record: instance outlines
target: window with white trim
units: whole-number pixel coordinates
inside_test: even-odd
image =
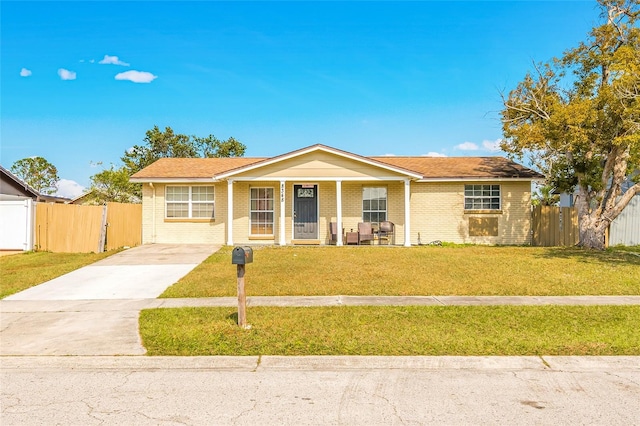
[[[471,184],[465,185],[464,200],[464,210],[501,210],[501,204],[500,185],[480,184]]]
[[[165,214],[165,218],[188,219],[210,219],[214,218],[214,186],[167,186],[165,200],[166,207]]]
[[[251,235],[274,235],[274,188],[266,187],[252,187],[250,190],[250,231]]]
[[[363,222],[371,222],[378,225],[379,223],[387,220],[387,187],[363,187],[363,207],[362,212]]]

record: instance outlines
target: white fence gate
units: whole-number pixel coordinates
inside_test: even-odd
[[[26,251],[33,250],[34,239],[33,235],[35,212],[33,200],[29,199],[24,200],[6,201],[0,201],[0,250],[21,250]]]
[[[622,245],[629,246],[640,245],[640,196],[635,195],[626,207],[616,219],[611,223],[609,233],[609,246]]]

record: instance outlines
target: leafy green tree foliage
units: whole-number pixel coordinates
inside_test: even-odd
[[[109,202],[132,203],[140,203],[139,192],[139,185],[129,182],[130,175],[125,167],[115,168],[112,164],[111,167],[100,172],[94,175],[90,178],[91,182],[87,198],[89,203],[99,205]]]
[[[147,131],[144,139],[145,145],[136,145],[126,152],[121,159],[129,173],[133,174],[161,158],[191,158],[234,157],[243,156],[247,147],[232,137],[225,141],[221,141],[212,135],[205,137],[189,136],[182,134],[177,134],[168,126],[163,132],[155,125],[152,129]]]
[[[538,205],[545,206],[557,206],[560,201],[560,195],[554,193],[554,188],[549,185],[543,185],[539,187],[537,192],[533,194],[532,204],[536,206]]]
[[[212,135],[210,135],[205,138],[201,138],[194,136],[191,137],[201,157],[209,158],[239,157],[243,156],[246,150],[246,146],[234,138],[231,137],[225,141],[220,141]]]
[[[57,173],[57,168],[42,157],[37,156],[35,157],[26,158],[16,161],[10,168],[11,172],[40,193],[50,195],[57,191],[57,182],[60,180]]]
[[[585,247],[603,249],[605,242],[605,232],[609,225],[640,190],[640,184],[635,183],[622,195],[621,186],[626,178],[640,167],[640,30],[636,23],[640,16],[638,0],[598,0],[602,11],[603,24],[592,29],[587,40],[576,47],[565,52],[563,56],[537,66],[503,100],[502,120],[504,137],[501,148],[520,159],[526,156],[541,170],[547,173],[547,183],[560,190],[571,191],[577,188],[576,206],[578,210],[580,242]]]
[[[202,158],[225,157],[238,157],[243,156],[247,147],[233,137],[222,141],[211,135],[205,137],[189,136],[182,134],[176,134],[171,127],[166,127],[162,132],[157,125],[147,131],[142,145],[136,145],[124,153],[121,159],[124,165],[123,169],[130,176],[146,167],[161,158]],[[141,184],[131,184],[135,190],[133,194],[141,200]],[[114,177],[117,175],[110,175],[104,177]],[[121,169],[116,170],[119,174]]]

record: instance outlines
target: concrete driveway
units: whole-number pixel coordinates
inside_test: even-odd
[[[6,298],[0,302],[0,355],[137,355],[145,353],[138,332],[139,304],[133,303],[137,300],[155,298],[167,288],[189,272],[221,247],[210,245],[176,245],[154,244],[133,248]],[[84,309],[88,304],[92,308]]]

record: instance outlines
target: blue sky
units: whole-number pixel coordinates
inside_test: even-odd
[[[578,44],[599,21],[596,1],[254,2],[100,2],[16,2],[0,2],[1,26],[0,163],[7,168],[23,157],[42,156],[59,168],[61,195],[74,196],[90,185],[90,176],[119,161],[126,149],[141,143],[148,128],[171,126],[176,132],[200,136],[234,137],[247,145],[247,156],[274,156],[319,142],[362,155],[421,155],[474,156],[501,155],[494,145],[502,136],[499,119],[500,92],[512,90],[536,61],[545,61]]]

